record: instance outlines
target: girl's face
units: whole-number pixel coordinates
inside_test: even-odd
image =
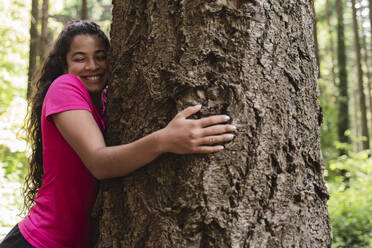
[[[69,51],[66,56],[67,64],[67,68],[65,72],[66,73],[75,75],[79,77],[87,89],[91,93],[100,93],[103,89],[107,81],[108,76],[106,62],[106,53],[105,48],[103,44],[97,35],[81,34],[74,37],[71,42]]]

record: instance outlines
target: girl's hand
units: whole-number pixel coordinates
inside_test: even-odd
[[[208,153],[220,151],[224,148],[223,146],[218,144],[232,140],[234,135],[230,133],[236,130],[235,125],[223,124],[231,118],[225,115],[216,115],[196,120],[188,119],[187,118],[201,110],[201,105],[197,105],[195,106],[189,107],[178,113],[170,123],[163,129],[159,131],[161,135],[159,140],[162,152],[169,152],[178,154],[197,153]]]

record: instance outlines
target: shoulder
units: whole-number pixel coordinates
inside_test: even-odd
[[[49,97],[55,98],[59,98],[68,96],[79,95],[84,97],[82,98],[89,98],[89,94],[86,89],[84,85],[78,77],[74,75],[70,74],[63,74],[54,80],[50,86],[48,90],[46,95],[46,99],[51,98]]]
[[[64,74],[55,79],[49,88],[44,99],[43,103],[43,107],[45,110],[45,115],[48,116],[52,114],[69,110],[74,110],[78,109],[87,110],[91,110],[93,105],[90,100],[90,96],[85,87],[81,81],[77,76],[70,74]]]
[[[80,79],[76,75],[70,74],[63,74],[55,79],[52,83],[50,87],[53,88],[66,87],[70,87],[79,89],[83,89],[85,88],[83,84]]]

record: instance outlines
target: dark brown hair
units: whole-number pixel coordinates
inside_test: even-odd
[[[28,117],[26,126],[27,130],[28,140],[31,146],[32,152],[29,161],[29,171],[26,177],[24,187],[24,207],[23,212],[28,212],[34,203],[38,190],[42,186],[43,168],[43,151],[42,144],[41,119],[42,105],[46,94],[50,86],[55,79],[64,73],[67,68],[66,56],[69,50],[73,38],[77,35],[85,34],[92,35],[97,35],[102,42],[107,52],[109,51],[110,44],[108,38],[96,23],[88,21],[72,21],[67,24],[59,35],[53,46],[39,70],[33,83],[32,96],[29,101],[30,112]]]

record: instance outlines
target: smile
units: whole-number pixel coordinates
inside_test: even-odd
[[[89,80],[99,80],[100,78],[100,76],[91,76],[89,77],[85,77]]]
[[[104,76],[102,75],[95,75],[93,76],[82,76],[83,79],[90,81],[95,81],[102,80],[100,79]]]

